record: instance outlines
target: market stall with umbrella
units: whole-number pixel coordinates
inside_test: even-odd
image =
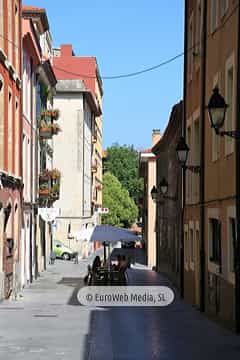
[[[74,234],[77,240],[84,240],[98,242],[102,243],[104,247],[104,261],[106,261],[106,247],[110,245],[110,244],[115,245],[118,241],[125,242],[132,242],[137,241],[142,238],[135,234],[131,231],[127,229],[113,226],[109,225],[97,225],[90,228],[83,229],[78,232]]]

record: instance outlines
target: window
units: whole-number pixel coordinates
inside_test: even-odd
[[[15,44],[16,46],[14,47],[15,59],[15,65],[17,74],[20,75],[19,64],[19,18],[20,18],[19,14],[18,7],[17,3],[15,3]]]
[[[199,121],[199,117],[195,122],[194,120],[193,129],[194,133],[193,146],[193,164],[196,165],[200,165],[200,136]],[[199,201],[199,175],[198,173],[194,173],[190,176],[192,176],[192,188],[194,200],[195,202]]]
[[[184,257],[185,269],[188,270],[189,256],[189,250],[188,233],[188,225],[185,225],[184,234]]]
[[[190,229],[189,236],[190,253],[190,262],[193,263],[194,263],[194,236],[193,229]]]
[[[201,1],[203,0],[198,0],[197,4],[196,19],[196,45],[195,49],[196,55],[200,55],[201,43],[201,39],[202,21],[202,6]]]
[[[4,46],[3,31],[3,18],[4,20],[3,13],[3,0],[0,0],[0,47],[2,50]]]
[[[209,238],[209,259],[210,261],[215,263],[221,265],[221,224],[219,220],[217,219],[213,218],[209,219],[209,227],[210,231]]]
[[[19,103],[17,99],[15,106],[15,116],[16,114],[15,121],[15,171],[16,175],[18,175],[20,174],[19,163],[19,157],[20,151],[19,147],[20,137],[20,120]]]
[[[190,203],[192,199],[192,174],[189,170],[186,175],[186,188],[187,202],[189,202]],[[189,153],[189,157],[188,157],[190,164],[192,160],[191,151],[192,148],[191,143],[191,126],[188,126],[187,131],[187,143],[190,149]]]
[[[12,98],[12,94],[10,90],[9,89],[8,102],[8,166],[9,172],[11,172],[13,173],[12,163],[13,157],[12,147],[13,143],[13,113]]]
[[[1,108],[0,115],[0,169],[2,169],[5,167],[3,166],[4,160],[4,111],[4,81],[2,77],[0,75],[0,110]]]
[[[13,24],[12,22],[14,18],[13,15],[13,4],[12,0],[8,0],[8,40],[9,38],[8,45],[8,58],[11,63],[12,63],[12,59],[13,45]]]
[[[216,29],[218,25],[218,9],[219,1],[217,0],[211,0],[211,32],[213,33]]]
[[[226,113],[225,128],[226,130],[230,130],[234,129],[234,76],[233,61],[233,57],[228,63],[227,61],[226,70],[226,83],[225,87],[226,91],[226,101],[228,105],[228,108]],[[234,143],[232,139],[226,135],[225,140],[225,153],[226,155],[234,151]]]
[[[231,217],[229,219],[229,232],[228,236],[229,240],[229,270],[230,272],[234,272],[234,250],[236,242],[236,219]]]
[[[193,34],[193,14],[192,14],[189,21],[188,41],[188,79],[189,81],[192,79],[193,67],[193,55],[194,51],[193,46],[194,39]]]

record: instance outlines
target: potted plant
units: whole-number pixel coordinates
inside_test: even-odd
[[[45,122],[46,121],[41,121],[39,131],[40,137],[47,139],[51,138],[53,134],[53,132],[52,125]]]
[[[51,177],[51,172],[49,170],[45,169],[39,176],[39,180],[42,181],[48,181]]]
[[[60,188],[59,184],[54,184],[51,189],[51,197],[54,199],[59,199],[59,196]]]
[[[59,110],[57,109],[47,109],[43,111],[42,112],[41,114],[42,118],[49,117],[53,120],[57,120],[59,117]]]
[[[50,192],[48,184],[41,184],[39,187],[39,196],[42,197],[49,196]]]
[[[55,169],[54,168],[51,172],[51,178],[54,179],[59,179],[61,176],[61,172],[59,170]]]

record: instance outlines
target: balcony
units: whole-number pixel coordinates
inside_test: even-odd
[[[40,184],[39,191],[39,197],[40,199],[44,199],[49,198],[50,194],[50,189],[47,184],[42,184],[41,186]]]
[[[39,134],[40,138],[44,139],[48,140],[46,139],[51,139],[53,135],[52,126],[50,125],[45,124],[41,124],[40,128],[39,129]]]
[[[97,132],[96,129],[92,135],[92,142],[93,144],[97,143]]]
[[[57,135],[61,130],[60,126],[53,121],[56,121],[59,117],[59,110],[55,109],[55,110],[48,109],[41,112],[41,120],[39,130],[39,134],[42,139],[51,139],[53,135]]]
[[[39,173],[39,198],[42,199],[46,199],[49,201],[55,201],[59,199],[60,187],[60,181],[61,175],[60,171],[56,169],[50,170],[45,169],[40,175]]]
[[[39,134],[42,139],[51,139],[53,135],[57,135],[58,133],[62,131],[59,125],[57,124],[53,124],[47,123],[42,121],[39,130]]]
[[[49,182],[50,180],[54,182],[60,182],[61,172],[57,169],[50,170],[46,169],[41,173],[39,175],[39,182]]]
[[[92,166],[91,167],[92,173],[96,173],[97,172],[98,164],[97,165],[97,160],[96,160],[92,162]]]

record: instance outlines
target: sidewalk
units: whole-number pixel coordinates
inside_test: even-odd
[[[89,309],[79,306],[75,296],[78,290],[83,284],[83,278],[86,274],[88,261],[81,261],[80,265],[72,262],[57,260],[55,264],[48,267],[47,271],[43,272],[37,280],[22,292],[23,297],[16,301],[3,301],[0,305],[0,359],[8,360],[19,359],[29,360],[84,359],[84,350],[88,333],[88,328],[90,313]]]

